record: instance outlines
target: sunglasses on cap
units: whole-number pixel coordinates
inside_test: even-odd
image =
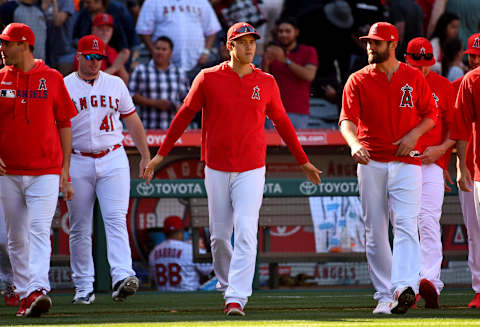
[[[409,53],[405,53],[410,56],[413,60],[418,61],[422,59],[423,56],[425,60],[429,60],[433,59],[433,55],[432,53],[426,54],[423,53],[419,54]]]
[[[244,33],[248,32],[252,33],[256,33],[256,31],[253,27],[246,25],[240,27],[234,32],[239,33]]]
[[[100,61],[104,59],[106,57],[98,54],[84,54],[83,56],[89,61],[91,61],[95,59],[96,60]]]

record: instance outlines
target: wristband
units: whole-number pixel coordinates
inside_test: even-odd
[[[289,58],[286,58],[285,63],[288,67],[292,62]]]

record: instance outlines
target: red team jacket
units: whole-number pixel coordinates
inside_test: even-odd
[[[432,91],[433,97],[438,109],[437,112],[436,125],[429,131],[422,136],[418,141],[421,148],[419,152],[423,152],[427,147],[442,144],[447,135],[453,119],[455,96],[454,89],[449,81],[444,77],[433,71],[430,71],[426,77],[427,82]],[[451,148],[443,154],[435,163],[443,169],[448,169],[449,162],[451,154]]]
[[[472,122],[476,125],[480,124],[480,69],[477,68],[467,73],[461,82],[455,105],[455,123],[452,127],[451,132],[451,138],[457,140],[463,140],[467,141],[471,138],[472,132]],[[478,154],[480,150],[479,145],[480,129],[475,127],[473,136],[474,170],[473,180],[480,181],[480,156]],[[469,159],[467,156],[467,164]]]
[[[240,78],[228,65],[228,61],[201,71],[195,79],[183,105],[172,122],[165,139],[158,152],[161,156],[166,156],[198,111],[202,110],[202,160],[212,169],[229,172],[242,172],[265,166],[266,146],[264,123],[266,115],[273,121],[276,128],[299,164],[305,164],[308,160],[298,140],[294,129],[288,117],[282,104],[277,84],[271,75],[263,72],[252,65],[253,72]]]
[[[40,60],[36,60],[34,68],[26,73],[11,66],[7,66],[0,70],[0,132],[0,157],[6,165],[7,174],[18,175],[29,175],[33,176],[49,174],[61,174],[62,166],[62,152],[58,130],[58,128],[71,127],[70,119],[76,115],[76,110],[64,85],[63,78],[59,72],[50,68]]]
[[[401,62],[398,69],[394,74],[389,82],[386,74],[369,65],[358,71],[350,76],[344,88],[342,107],[339,123],[345,120],[351,120],[357,127],[357,136],[360,142],[369,152],[373,160],[382,162],[397,161],[413,164],[420,165],[420,159],[407,156],[398,157],[394,155],[398,148],[394,143],[419,124],[422,118],[430,118],[436,121],[437,111],[431,90],[421,72]],[[418,143],[416,149],[420,150]]]

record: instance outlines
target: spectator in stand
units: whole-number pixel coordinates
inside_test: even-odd
[[[75,57],[76,50],[72,40],[73,34],[73,27],[76,11],[74,4],[72,0],[41,0],[41,7],[45,15],[47,22],[47,36],[46,59],[46,63],[52,67],[58,70],[65,76],[72,72],[73,68],[72,64]]]
[[[404,54],[406,50],[408,42],[412,39],[423,35],[423,22],[424,16],[421,8],[415,0],[388,0],[390,7],[390,17],[391,23],[397,27],[399,35],[399,40],[396,52],[396,57],[404,61]]]
[[[160,129],[167,130],[189,89],[188,80],[185,70],[170,63],[172,52],[174,45],[168,37],[162,36],[155,40],[152,59],[146,64],[139,64],[132,73],[129,84],[129,88],[135,103],[140,106],[139,113],[141,119],[146,129]]]
[[[443,57],[441,62],[441,66],[442,76],[446,77],[451,83],[464,75],[466,68],[463,64],[462,61],[464,55],[462,43],[460,39],[456,38],[451,39],[447,40],[444,51]]]
[[[140,7],[139,2],[138,0],[117,0],[120,2],[125,5],[128,9],[134,21],[135,22],[136,22],[140,11]]]
[[[277,81],[280,90],[280,94],[287,113],[295,129],[303,129],[307,128],[309,117],[310,86],[316,74],[318,63],[318,58],[315,48],[298,43],[299,30],[296,21],[292,18],[281,18],[276,25],[276,40],[278,45],[271,45],[266,48],[263,64],[263,70],[273,75]]]
[[[431,18],[428,26],[427,35],[431,34],[436,26],[440,16],[445,12],[450,12],[456,14],[459,18],[460,22],[459,31],[459,36],[465,49],[468,44],[468,40],[469,36],[477,32],[478,24],[480,20],[480,1],[476,0],[435,0],[432,10]]]
[[[430,68],[437,73],[442,74],[442,70],[441,61],[442,63],[444,49],[446,44],[449,39],[456,38],[458,37],[460,23],[459,18],[456,14],[445,12],[439,18],[432,35],[431,42],[433,48],[433,52],[436,64]]]
[[[124,4],[114,0],[84,0],[84,7],[81,9],[75,22],[73,36],[76,43],[82,37],[86,35],[92,34],[92,26],[93,20],[97,14],[104,13],[108,13],[113,17],[114,25],[114,33],[110,42],[110,44],[118,53],[118,61],[128,62],[132,51],[140,44],[139,39],[134,29],[134,23],[132,17]]]
[[[128,85],[129,75],[126,69],[125,65],[128,59],[123,56],[119,56],[116,50],[109,45],[114,32],[114,21],[112,15],[101,13],[96,15],[92,23],[92,34],[100,38],[104,42],[106,55],[102,61],[101,70],[107,73],[118,76]],[[74,64],[74,70],[78,70],[78,60],[75,55]]]
[[[351,48],[349,52],[351,53],[350,64],[348,71],[348,75],[361,69],[369,63],[365,55],[366,51],[366,44],[359,37],[367,34],[370,28],[375,22],[386,21],[386,17],[388,16],[388,9],[383,0],[347,0],[351,8],[354,23],[353,24],[351,38]]]
[[[8,1],[0,6],[0,15],[2,23],[5,26],[13,22],[21,23],[25,24],[31,28],[35,35],[34,57],[45,61],[46,57],[46,50],[47,28],[46,20],[44,14],[38,5],[38,0],[19,0],[15,1]]]
[[[150,252],[149,257],[150,276],[156,287],[160,291],[195,291],[199,289],[200,285],[200,278],[208,276],[213,270],[212,264],[208,263],[194,263],[193,258],[192,245],[184,240],[184,232],[182,220],[177,216],[169,216],[164,221],[163,230],[166,236],[166,240],[159,244]]]
[[[193,69],[196,65],[202,65],[207,63],[216,35],[222,29],[213,8],[207,0],[198,0],[194,2],[187,0],[167,0],[163,1],[153,0],[146,0],[141,9],[136,26],[136,30],[152,55],[154,51],[154,40],[156,40],[161,36],[166,36],[172,40],[174,45],[172,56],[172,63],[189,71]]]
[[[257,42],[257,54],[262,55],[266,46],[273,40],[273,32],[276,22],[280,16],[282,12],[283,6],[285,0],[263,0],[259,5],[262,12],[265,18],[266,22],[257,29],[261,37]]]

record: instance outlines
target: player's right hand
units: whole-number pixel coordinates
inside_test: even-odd
[[[359,143],[356,145],[351,147],[351,153],[354,160],[358,163],[363,164],[368,164],[370,160],[370,156],[369,151],[365,148]]]
[[[3,162],[1,158],[0,159],[0,176],[2,176],[6,174],[6,169],[5,171],[6,166],[4,162]]]
[[[164,157],[158,154],[146,165],[143,175],[143,179],[144,177],[146,179],[146,183],[149,184],[149,183],[153,177],[155,169],[159,164],[163,161]]]

